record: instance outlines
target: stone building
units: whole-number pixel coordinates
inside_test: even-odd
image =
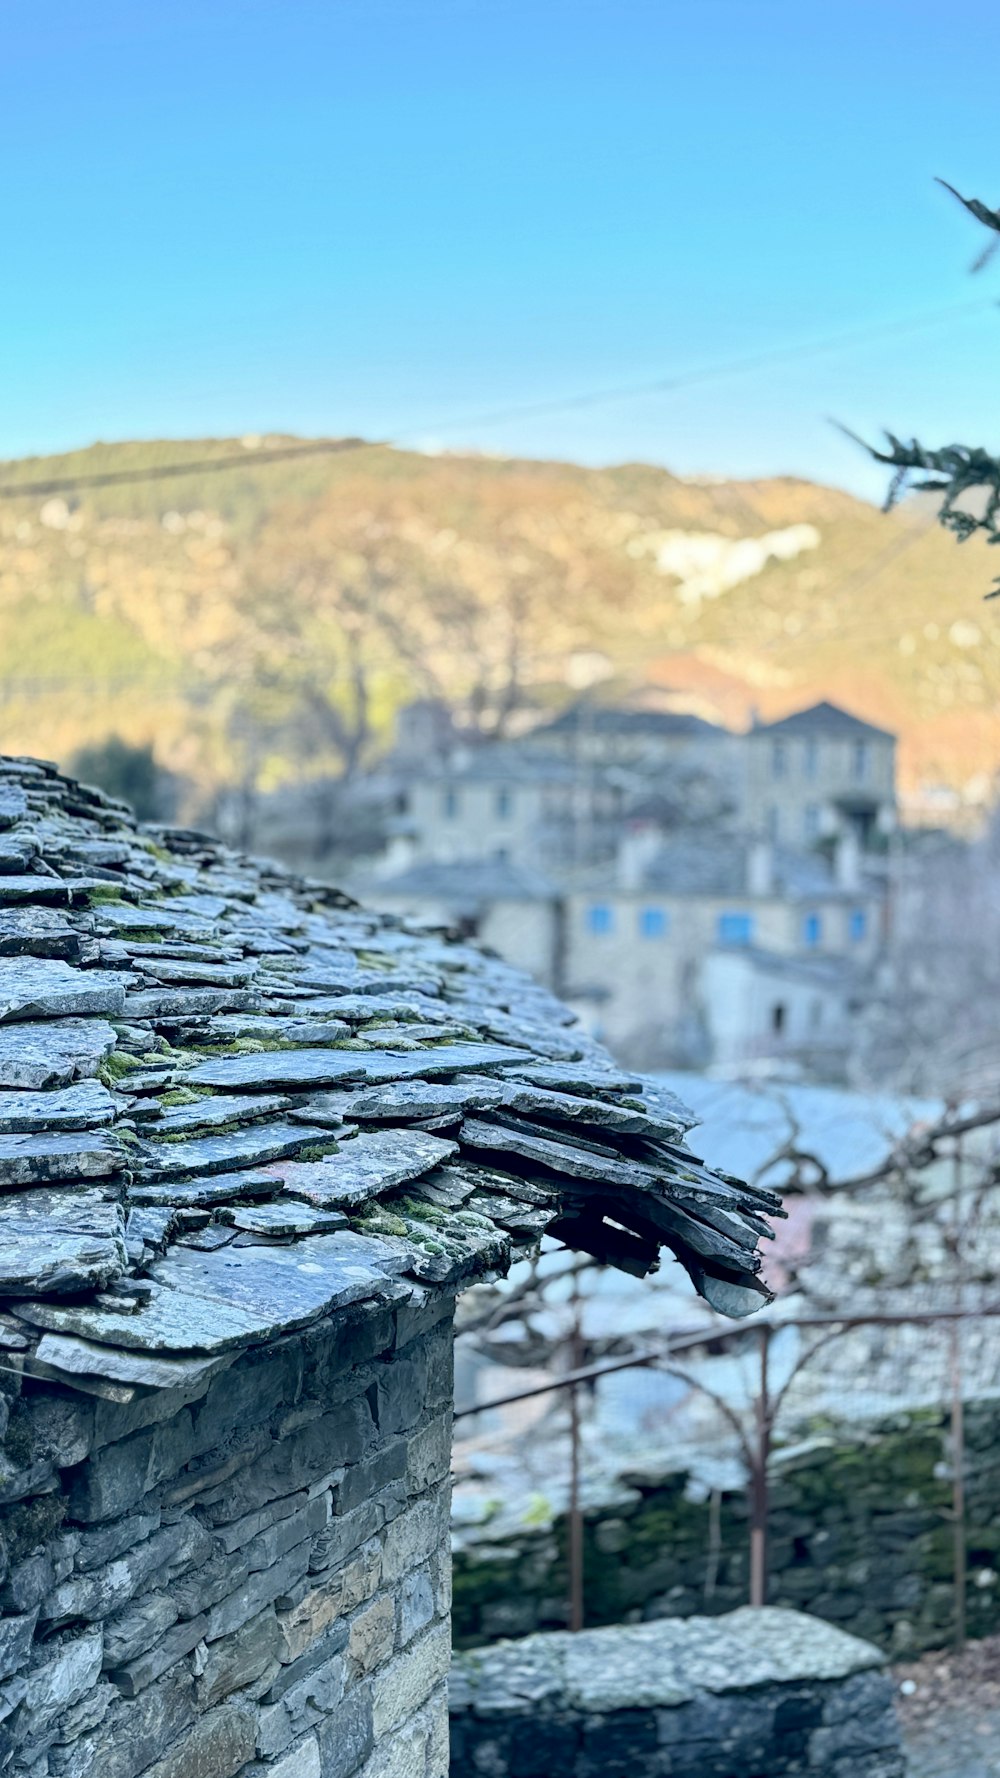
[[[669,1247],[710,1302],[737,1315],[762,1300],[757,1242],[777,1204],[768,1193],[713,1176],[683,1145],[690,1119],[673,1097],[616,1068],[546,990],[454,937],[367,912],[334,890],[229,852],[196,833],[137,829],[126,810],[37,762],[0,761],[0,1772],[22,1778],[444,1778],[448,1768],[445,1685],[449,1656],[448,1474],[452,1417],[451,1312],[458,1289],[498,1271],[545,1234],[641,1274]]]
[[[772,723],[754,725],[745,738],[746,762],[745,819],[748,830],[767,834],[771,840],[793,846],[812,844],[849,833],[865,848],[881,840],[896,826],[895,736],[824,700]]]

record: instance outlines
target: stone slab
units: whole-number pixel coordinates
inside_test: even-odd
[[[77,1080],[95,1076],[103,1060],[115,1048],[117,1040],[115,1030],[102,1019],[66,1020],[43,1024],[0,1027],[0,1088],[37,1091],[66,1086]]]
[[[288,1163],[282,1168],[286,1193],[323,1208],[359,1204],[423,1175],[458,1152],[456,1143],[419,1130],[382,1130],[361,1134],[345,1142],[338,1152],[316,1163]]]

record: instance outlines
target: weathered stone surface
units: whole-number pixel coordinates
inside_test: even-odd
[[[143,1653],[137,1656],[123,1667],[107,1666],[107,1677],[125,1697],[134,1697],[193,1650],[207,1632],[208,1618],[199,1618],[175,1624]]]
[[[326,1129],[290,1122],[276,1122],[250,1125],[195,1139],[145,1144],[138,1157],[144,1179],[151,1182],[197,1175],[210,1175],[232,1169],[252,1168],[300,1152],[310,1144],[328,1139]]]
[[[80,951],[80,934],[61,911],[45,907],[0,907],[0,957],[26,955],[76,960]]]
[[[348,1217],[338,1210],[313,1207],[304,1202],[297,1203],[290,1199],[278,1202],[254,1205],[222,1206],[218,1213],[219,1221],[245,1232],[274,1238],[298,1236],[329,1231],[348,1226]]]
[[[25,1706],[31,1717],[33,1735],[40,1739],[61,1713],[77,1702],[96,1684],[102,1668],[103,1639],[100,1631],[95,1629],[63,1644],[51,1658],[32,1670],[28,1676]]]
[[[104,1628],[104,1668],[122,1667],[156,1643],[175,1623],[179,1614],[177,1605],[167,1593],[153,1592],[120,1611],[106,1621]]]
[[[20,1616],[10,1616],[0,1619],[0,1679],[6,1679],[25,1665],[31,1651],[33,1635],[37,1618],[37,1610]]]
[[[99,1019],[83,1021],[69,1020],[0,1028],[0,1088],[36,1090],[67,1086],[76,1080],[95,1076],[102,1061],[115,1048],[116,1034],[111,1026]]]
[[[791,1612],[743,1612],[714,1620],[694,1619],[628,1626],[567,1636],[562,1633],[500,1644],[456,1660],[449,1688],[453,1728],[452,1772],[513,1770],[523,1778],[548,1778],[553,1769],[565,1778],[614,1778],[625,1769],[653,1778],[700,1778],[701,1773],[761,1772],[780,1778],[808,1772],[819,1778],[902,1778],[904,1764],[889,1678],[874,1670],[882,1657],[867,1645]],[[753,1645],[759,1623],[764,1653]]]
[[[148,1778],[235,1778],[241,1767],[253,1758],[256,1738],[254,1713],[248,1705],[227,1704],[203,1717],[171,1752],[148,1769]]]
[[[161,1113],[150,1127],[150,1134],[161,1140],[165,1136],[173,1137],[191,1131],[207,1131],[243,1120],[259,1120],[283,1113],[293,1101],[283,1095],[242,1096],[225,1094],[204,1096],[191,1103],[171,1106]]]
[[[204,1667],[198,1679],[196,1690],[199,1703],[203,1708],[220,1702],[234,1691],[247,1687],[260,1678],[280,1657],[282,1640],[273,1606],[269,1604],[264,1610],[244,1623],[236,1633],[212,1644],[207,1653]]]
[[[156,1353],[220,1353],[306,1325],[320,1315],[377,1294],[385,1278],[401,1270],[407,1256],[385,1242],[346,1231],[309,1238],[292,1246],[227,1248],[218,1256],[177,1249],[151,1268],[159,1286],[135,1313],[120,1316],[105,1309],[32,1302],[21,1305],[21,1314],[37,1326],[128,1349]]]
[[[376,1739],[389,1736],[401,1723],[424,1703],[447,1676],[450,1662],[450,1641],[447,1625],[438,1625],[421,1636],[382,1673],[376,1677],[373,1687],[373,1726]]]
[[[0,1135],[0,1187],[23,1187],[51,1181],[72,1179],[79,1180],[107,1177],[122,1167],[121,1151],[115,1139],[100,1131],[72,1133],[35,1131],[31,1133]]]
[[[71,1378],[99,1375],[107,1379],[158,1389],[174,1389],[197,1383],[215,1374],[220,1368],[220,1360],[160,1358],[133,1351],[93,1344],[71,1335],[45,1333],[36,1347],[36,1359]],[[0,1231],[4,1227],[0,1208]]]
[[[39,1189],[0,1199],[0,1290],[14,1297],[42,1290],[57,1293],[103,1286],[126,1271],[125,1222],[121,1206],[95,1190]]]
[[[116,1102],[105,1087],[92,1079],[66,1088],[41,1094],[37,1092],[0,1092],[0,1134],[71,1132],[107,1126],[112,1123],[116,1115]]]
[[[314,1163],[291,1163],[282,1168],[286,1193],[322,1207],[359,1204],[420,1176],[458,1151],[456,1144],[425,1132],[413,1130],[374,1131],[351,1138],[334,1154]]]
[[[306,1049],[208,1059],[191,1070],[189,1081],[222,1089],[303,1090],[354,1081],[378,1082],[425,1076],[449,1075],[479,1068],[489,1069],[521,1060],[523,1053],[507,1046],[485,1044],[443,1044],[413,1051],[327,1051]]]
[[[77,969],[60,960],[20,956],[0,958],[0,1023],[39,1019],[84,1017],[90,1015],[119,1016],[124,1004],[124,985],[118,976],[96,970]]]

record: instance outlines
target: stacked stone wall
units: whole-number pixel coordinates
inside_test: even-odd
[[[724,1618],[539,1636],[459,1656],[451,1686],[453,1778],[707,1778],[903,1778],[904,1764],[892,1682],[880,1669],[878,1651],[820,1622],[782,1611],[741,1611]]]
[[[827,1433],[797,1450],[777,1454],[770,1481],[768,1602],[823,1617],[897,1655],[947,1645],[954,1632],[954,1546],[949,1418],[938,1410],[921,1410],[846,1434]],[[732,1611],[748,1600],[748,1505],[744,1490],[722,1492],[714,1501],[692,1487],[686,1473],[635,1476],[591,1499],[585,1514],[585,1619],[591,1625]],[[458,1647],[565,1625],[568,1594],[566,1521],[561,1515],[541,1525],[536,1503],[529,1523],[517,1525],[501,1510],[493,1522],[460,1529],[455,1557],[454,1631]],[[996,1452],[1000,1445],[1000,1401],[966,1404],[966,1507],[969,1634],[980,1636],[1000,1631],[1000,1491],[997,1487]]]
[[[1,1356],[6,1437],[0,1460],[0,1770],[14,1778],[404,1778],[444,1778],[448,1765],[445,1687],[449,1656],[448,1482],[452,1394],[451,1300],[440,1296],[424,1303],[338,1317],[239,1359],[184,1390],[152,1390],[117,1401],[23,1378],[14,1334]]]

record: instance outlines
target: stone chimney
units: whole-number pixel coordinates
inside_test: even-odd
[[[661,845],[661,836],[653,823],[635,822],[627,828],[619,842],[617,857],[617,876],[619,888],[626,892],[633,892],[641,889],[645,881],[648,868]]]
[[[769,840],[761,838],[751,842],[747,856],[747,893],[756,896],[768,896],[774,892],[774,848]]]
[[[834,855],[834,870],[836,882],[840,888],[849,892],[856,892],[860,886],[860,845],[856,834],[851,827],[843,829],[837,840]]]

